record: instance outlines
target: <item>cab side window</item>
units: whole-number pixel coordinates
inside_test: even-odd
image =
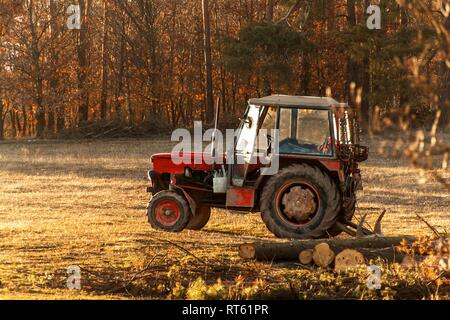
[[[257,152],[266,152],[270,151],[269,148],[273,138],[272,135],[273,131],[276,127],[277,112],[277,108],[273,107],[268,107],[268,109],[263,122],[259,131],[257,143]]]
[[[331,156],[333,151],[332,148],[332,141],[330,127],[329,114],[328,110],[303,109],[285,108],[280,109],[280,153],[287,153],[313,155],[320,155]]]

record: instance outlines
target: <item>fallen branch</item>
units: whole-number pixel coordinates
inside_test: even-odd
[[[443,236],[442,234],[438,232],[438,230],[427,221],[421,216],[420,215],[416,213],[416,216],[429,227],[434,234],[439,238],[442,238]]]
[[[198,257],[180,245],[177,244],[169,240],[156,238],[154,237],[148,236],[151,238],[155,240],[165,242],[175,247],[191,256],[201,263],[206,266],[208,266],[208,264],[203,260]]]

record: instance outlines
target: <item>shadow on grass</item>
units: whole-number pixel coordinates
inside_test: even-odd
[[[0,161],[0,171],[11,173],[33,176],[56,176],[60,177],[64,175],[74,175],[86,178],[95,178],[99,179],[110,178],[140,179],[142,180],[146,179],[147,168],[137,169],[116,169],[106,168],[102,166],[94,166],[90,164],[83,165],[83,164],[70,165],[70,166],[61,164],[56,162],[48,162],[42,163],[18,161]]]

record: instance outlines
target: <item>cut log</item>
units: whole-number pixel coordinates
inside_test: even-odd
[[[242,244],[239,248],[239,256],[244,259],[252,260],[256,258],[256,246],[253,244]]]
[[[306,265],[310,265],[313,261],[313,250],[303,250],[299,255],[299,260],[301,264]]]
[[[333,250],[331,250],[329,244],[325,243],[321,243],[317,245],[316,245],[313,251],[312,257],[315,264],[320,267],[325,268],[329,267],[333,262],[335,257],[335,254]]]
[[[266,242],[250,243],[244,244],[239,247],[239,254],[241,258],[248,260],[271,261],[298,261],[300,253],[305,250],[311,250],[320,243],[327,243],[335,253],[339,253],[346,249],[356,249],[362,253],[368,259],[375,259],[379,257],[390,259],[395,258],[397,254],[400,258],[394,259],[398,262],[402,261],[403,255],[400,255],[394,247],[399,245],[404,240],[409,243],[417,241],[417,237],[407,236],[402,237],[382,237],[355,239],[341,239],[319,240],[304,240],[288,242]]]
[[[338,272],[346,272],[350,270],[358,268],[358,267],[366,265],[365,259],[364,255],[360,252],[356,250],[352,249],[346,249],[337,255],[335,261],[335,271]]]

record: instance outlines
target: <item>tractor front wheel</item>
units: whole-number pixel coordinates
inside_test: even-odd
[[[261,210],[262,218],[269,230],[279,238],[295,238],[306,239],[326,237],[328,230],[336,223],[341,206],[341,198],[338,186],[334,180],[328,175],[318,168],[304,164],[299,165],[293,165],[280,171],[278,175],[272,177],[267,183],[261,195]]]
[[[190,219],[190,210],[187,201],[180,195],[171,191],[161,191],[152,198],[148,206],[148,220],[153,228],[169,232],[182,232],[187,226]]]
[[[210,218],[211,212],[211,208],[206,206],[201,206],[197,207],[195,215],[191,215],[191,218],[188,225],[186,229],[198,231],[204,228],[208,222]]]

